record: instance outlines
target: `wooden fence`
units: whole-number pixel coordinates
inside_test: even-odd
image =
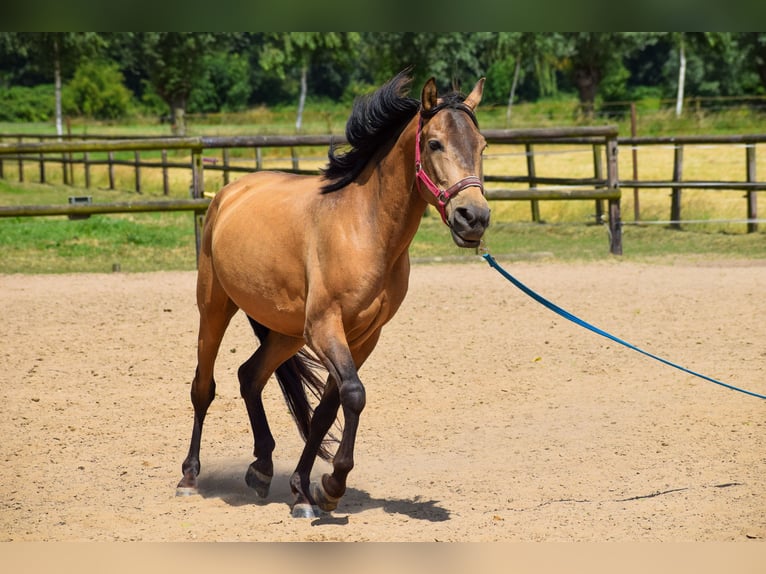
[[[671,188],[671,204],[668,225],[677,229],[682,226],[681,201],[683,189],[732,190],[744,190],[746,203],[745,218],[748,233],[758,231],[757,200],[757,192],[766,190],[766,181],[758,181],[756,170],[756,145],[766,143],[766,134],[752,134],[748,135],[686,136],[666,137],[644,137],[618,138],[618,145],[632,150],[647,146],[674,146],[673,174],[670,180],[643,180],[635,179],[620,179],[621,188],[634,188],[636,213],[638,213],[638,189]],[[701,145],[729,146],[734,145],[744,146],[745,150],[744,173],[746,178],[741,181],[683,180],[683,166],[684,150],[686,146],[699,146]]]
[[[39,182],[47,182],[46,163],[61,163],[64,183],[70,185],[74,182],[73,166],[82,165],[85,188],[90,187],[92,166],[105,165],[109,174],[109,188],[114,189],[114,165],[131,166],[134,170],[135,192],[142,193],[141,169],[161,169],[163,173],[163,195],[169,195],[167,171],[173,168],[189,169],[191,173],[191,198],[179,200],[147,200],[116,203],[81,204],[77,203],[42,206],[0,206],[0,217],[51,215],[85,216],[98,213],[136,212],[189,210],[195,213],[195,233],[198,250],[202,222],[209,199],[205,197],[204,171],[222,171],[224,184],[228,183],[231,173],[263,170],[262,153],[263,148],[291,148],[291,166],[287,171],[316,174],[316,170],[301,170],[294,149],[309,146],[326,146],[345,143],[344,138],[326,135],[164,138],[101,138],[78,141],[73,137],[60,141],[43,141],[51,137],[33,136],[38,142],[23,141],[28,137],[17,134],[3,137],[17,140],[11,143],[0,143],[0,177],[4,177],[4,163],[17,162],[19,180],[24,181],[24,163],[35,162],[39,167]],[[520,145],[526,150],[527,176],[485,174],[485,182],[523,184],[525,188],[487,188],[487,199],[531,201],[533,220],[539,221],[538,202],[542,200],[595,200],[596,218],[600,221],[604,218],[604,201],[608,204],[608,223],[610,231],[610,252],[622,254],[619,180],[617,172],[617,128],[613,126],[592,127],[507,130],[487,130],[482,132],[489,143]],[[576,144],[593,146],[594,177],[541,177],[536,174],[534,145],[569,145]],[[229,151],[233,148],[251,148],[255,150],[255,165],[245,166],[231,164]],[[190,162],[169,162],[167,153],[172,150],[187,150],[191,156]],[[140,157],[143,151],[161,152],[161,161],[146,161]],[[114,152],[132,152],[132,160],[115,159]],[[107,153],[106,159],[95,160],[90,156],[91,152]],[[221,161],[211,155],[220,151]],[[607,158],[605,171],[602,150]]]
[[[526,163],[526,175],[506,175],[485,173],[485,181],[494,185],[487,187],[487,197],[493,200],[530,201],[532,220],[540,221],[539,202],[545,200],[594,200],[596,221],[607,221],[610,231],[610,252],[621,253],[621,188],[633,188],[636,214],[639,200],[638,189],[670,188],[671,198],[668,225],[677,228],[682,225],[681,200],[683,189],[743,190],[746,202],[745,220],[748,232],[758,231],[757,193],[766,189],[766,181],[758,181],[756,170],[756,144],[766,144],[766,134],[722,136],[619,137],[614,126],[597,127],[495,130],[484,130],[483,134],[490,144],[523,146]],[[74,185],[74,166],[81,166],[85,188],[91,187],[91,170],[97,166],[106,166],[110,190],[115,188],[114,166],[128,166],[133,170],[134,190],[139,194],[144,193],[142,169],[162,170],[162,195],[170,196],[168,169],[188,169],[191,175],[190,197],[182,199],[143,200],[115,203],[9,206],[0,206],[0,217],[47,215],[64,215],[82,217],[98,213],[169,211],[192,211],[195,215],[195,234],[198,246],[202,221],[209,201],[205,194],[205,172],[221,172],[224,185],[230,181],[231,175],[264,169],[263,150],[270,148],[290,148],[290,171],[300,173],[316,173],[315,169],[301,171],[296,149],[345,143],[343,138],[325,135],[170,138],[146,137],[135,138],[103,137],[85,139],[81,136],[64,137],[64,141],[58,141],[58,136],[27,136],[15,134],[2,136],[0,147],[0,177],[5,177],[7,164],[15,164],[19,181],[25,180],[25,164],[34,163],[38,166],[37,182],[48,182],[47,164],[57,163],[62,167],[63,183]],[[689,145],[743,146],[745,150],[744,165],[745,180],[740,181],[683,180],[684,149]],[[648,146],[674,146],[673,173],[669,179],[657,180],[638,179],[635,170],[633,179],[619,179],[617,171],[618,147],[631,151]],[[537,174],[536,149],[558,146],[586,145],[592,148],[593,177],[544,177]],[[230,151],[235,148],[254,149],[255,161],[247,165],[232,163]],[[186,161],[173,161],[168,158],[168,151],[186,151],[191,159]],[[144,159],[142,152],[160,153],[160,161]],[[105,159],[96,159],[90,153],[106,154]],[[126,152],[130,154],[130,159],[123,159]],[[122,160],[114,155],[121,151]],[[497,186],[509,183],[507,189]]]

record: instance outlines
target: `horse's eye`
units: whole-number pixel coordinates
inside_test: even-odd
[[[438,151],[443,149],[442,144],[437,140],[429,140],[428,144],[431,151]]]

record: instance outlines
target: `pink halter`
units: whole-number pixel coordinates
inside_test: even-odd
[[[441,190],[431,179],[426,173],[422,166],[421,161],[420,143],[423,124],[423,118],[421,114],[416,135],[415,158],[415,167],[416,179],[419,189],[421,181],[437,200],[437,209],[444,223],[449,226],[446,216],[446,206],[450,200],[465,188],[474,186],[479,188],[484,193],[483,185],[481,179],[475,175],[471,175],[464,178],[445,190]]]

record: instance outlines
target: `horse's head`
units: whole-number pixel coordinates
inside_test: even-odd
[[[454,242],[461,247],[477,247],[490,221],[490,209],[484,194],[482,179],[482,153],[486,146],[485,140],[479,131],[474,111],[481,100],[484,82],[483,78],[477,82],[471,93],[464,100],[454,93],[439,99],[435,82],[432,77],[424,86],[421,98],[421,110],[416,142],[416,170],[417,184],[421,194],[428,203],[436,207],[445,223],[449,226]]]

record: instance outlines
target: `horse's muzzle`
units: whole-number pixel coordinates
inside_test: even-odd
[[[449,215],[448,222],[451,232],[453,240],[458,247],[471,248],[478,247],[483,236],[490,223],[490,209],[486,202],[480,203],[467,203],[456,207]]]

